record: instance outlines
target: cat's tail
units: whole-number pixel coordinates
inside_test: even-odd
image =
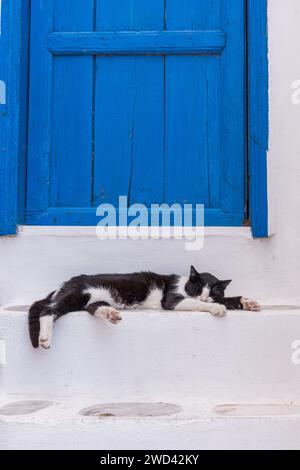
[[[29,328],[29,334],[32,345],[35,349],[39,348],[40,321],[40,317],[41,313],[45,307],[49,304],[49,299],[50,301],[54,293],[51,293],[48,297],[42,300],[36,302],[30,307],[29,312],[28,322]]]

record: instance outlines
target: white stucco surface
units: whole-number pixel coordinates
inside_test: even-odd
[[[300,426],[299,395],[300,377],[299,366],[292,360],[294,352],[292,346],[299,323],[300,311],[267,310],[259,314],[232,312],[227,318],[217,319],[205,314],[145,312],[124,312],[124,321],[116,327],[83,313],[71,314],[56,324],[52,350],[32,350],[28,340],[26,312],[14,312],[0,309],[0,318],[7,359],[6,365],[0,366],[0,449],[95,449],[274,449],[300,449]],[[94,417],[83,416],[81,410],[109,403],[121,408],[130,402],[132,410],[150,407],[154,404],[175,406],[174,414],[121,417],[117,414]],[[29,411],[36,399],[45,404],[34,412]]]
[[[13,312],[0,309],[0,318],[2,329],[2,338],[6,347],[6,363],[0,370],[0,393],[15,395],[21,394],[41,399],[55,399],[62,397],[88,396],[94,398],[88,407],[103,402],[149,401],[178,402],[193,400],[212,404],[272,402],[284,403],[299,402],[300,374],[300,365],[295,365],[293,359],[294,350],[292,346],[297,336],[297,330],[300,326],[300,310],[290,311],[283,310],[275,311],[266,310],[260,313],[230,312],[223,320],[204,313],[140,312],[123,312],[123,321],[116,326],[85,313],[71,314],[58,321],[55,327],[51,351],[33,349],[27,336],[27,312]]]
[[[300,79],[300,62],[298,58],[300,54],[299,29],[300,15],[300,2],[296,0],[269,0],[269,62],[270,84],[269,94],[270,114],[270,147],[268,159],[269,191],[269,214],[270,232],[272,239],[268,242],[269,252],[266,256],[270,260],[272,268],[268,275],[282,279],[282,291],[287,296],[300,298],[299,278],[300,268],[300,220],[299,216],[300,200],[300,101],[295,105],[293,101],[293,83]],[[264,264],[265,258],[261,257],[260,262]]]
[[[27,334],[27,317],[25,312],[0,309],[0,406],[17,400],[50,399],[55,405],[30,417],[0,417],[0,448],[5,449],[71,449],[136,448],[279,449],[299,449],[300,417],[286,414],[286,404],[299,405],[300,372],[299,367],[300,310],[267,309],[261,313],[232,312],[221,321],[204,314],[184,314],[160,312],[127,312],[118,328],[81,313],[69,315],[56,324],[52,351],[34,351],[30,346]],[[251,296],[265,304],[300,305],[300,100],[292,99],[296,83],[300,78],[300,43],[299,38],[300,0],[269,0],[270,134],[268,161],[270,239],[252,240],[250,228],[207,229],[204,246],[200,252],[185,251],[185,241],[171,240],[97,240],[94,228],[22,228],[17,237],[0,239],[0,304],[22,305],[42,297],[68,278],[81,273],[124,272],[147,269],[165,273],[187,273],[190,264],[226,279],[234,279],[229,293]],[[172,418],[88,421],[77,413],[84,407],[103,402],[120,401],[168,401],[182,406],[182,413]],[[215,405],[245,404],[278,405],[279,416],[266,416],[264,407],[256,416],[216,416]]]
[[[194,411],[197,417],[188,419],[180,417],[173,419],[142,419],[128,420],[112,419],[84,422],[73,416],[73,421],[68,424],[59,419],[54,424],[48,416],[43,416],[38,424],[27,419],[21,424],[12,420],[0,422],[0,440],[3,450],[118,450],[183,450],[299,450],[300,417],[294,417],[286,416],[274,418],[259,417],[248,419],[244,417],[239,419],[233,418],[217,418],[205,413],[201,416],[199,408],[195,407]],[[75,415],[76,407],[72,410]]]

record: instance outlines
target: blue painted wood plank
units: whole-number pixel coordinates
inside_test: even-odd
[[[246,32],[245,28],[246,16],[245,2],[222,0],[223,4],[222,13],[222,22],[226,26],[227,44],[222,55],[222,88],[223,92],[220,106],[223,132],[221,162],[220,207],[226,212],[241,212],[241,223],[246,211],[246,130]]]
[[[96,212],[94,208],[79,208],[50,208],[46,211],[40,212],[28,212],[28,224],[35,225],[41,225],[46,226],[50,225],[75,226],[95,226],[100,222],[100,217],[97,217]],[[205,213],[205,226],[241,226],[240,214],[229,213],[225,213],[218,209],[211,209]],[[116,225],[123,225],[122,221],[124,218],[124,214],[122,215],[122,219],[120,224],[119,214],[117,210],[116,215]]]
[[[62,33],[68,32],[72,33],[76,33],[79,31],[87,31],[85,32],[93,31],[94,21],[94,14],[95,0],[51,0],[53,4],[53,32]]]
[[[97,58],[95,104],[95,151],[94,196],[95,205],[105,202],[117,204],[120,195],[128,196],[128,204],[137,202],[148,204],[163,200],[164,137],[164,65],[162,57],[141,57],[123,56],[115,57]],[[101,2],[97,12],[97,29],[125,29],[162,28],[164,16],[163,1],[154,1],[149,11],[149,1],[135,2],[131,10],[127,1],[114,1],[115,10],[112,11],[110,2]],[[150,16],[145,18],[145,8],[150,12]]]
[[[130,203],[138,202],[148,204],[152,202],[162,201],[163,193],[164,111],[164,71],[162,59],[153,57],[148,59],[132,57],[108,58],[98,59],[97,67],[95,125],[95,173],[94,179],[95,205],[105,202],[117,203],[120,194],[128,197]]]
[[[208,131],[208,100],[206,66],[206,60],[201,57],[184,57],[172,58],[168,57],[166,70],[166,199],[168,203],[182,202],[187,203],[202,203],[209,207],[209,197],[208,160],[209,156],[207,135]]]
[[[53,0],[31,1],[31,45],[30,68],[30,92],[29,127],[28,152],[27,177],[27,211],[36,211],[47,210],[50,205],[50,166],[51,144],[52,112],[52,67],[53,63],[52,56],[47,49],[47,36],[53,29]]]
[[[20,62],[20,91],[19,102],[20,106],[19,129],[19,143],[18,172],[18,213],[17,224],[26,224],[26,196],[27,174],[27,161],[28,139],[28,109],[29,75],[29,60],[30,18],[30,0],[24,0],[20,3],[22,8],[20,14],[21,21]]]
[[[10,19],[8,2],[3,2],[2,9],[2,33],[0,36],[0,70],[1,90],[0,117],[0,203],[0,236],[16,233],[16,221],[14,203],[15,205],[15,198],[12,199],[12,207],[9,199],[16,186],[16,178],[15,167],[9,158],[9,145],[8,141],[9,123],[9,119],[7,115],[7,85],[9,78],[9,71],[8,67],[9,63],[8,57],[9,39],[9,31],[8,26]],[[12,170],[13,178],[9,178]],[[14,214],[11,218],[11,213]]]
[[[19,158],[24,155],[23,148],[23,133],[21,112],[23,99],[22,90],[21,73],[22,69],[21,58],[21,41],[24,30],[24,26],[22,22],[22,16],[26,9],[26,3],[19,0],[12,2],[5,0],[2,3],[2,11],[1,24],[2,28],[0,38],[0,80],[2,80],[5,93],[2,97],[2,104],[0,104],[0,236],[11,235],[16,234],[19,213],[18,208],[19,199],[18,194],[23,192],[22,181],[21,176],[22,172],[19,166]]]
[[[50,206],[55,207],[90,207],[91,202],[93,135],[93,57],[55,57],[53,64],[52,120],[50,182]],[[53,0],[53,10],[54,30],[59,32],[70,31],[93,31],[94,25],[94,0],[84,0],[84,14],[82,14],[83,0]]]
[[[166,165],[168,169],[166,173],[166,194],[169,202],[175,202],[177,197],[187,202],[206,204],[206,208],[219,206],[219,168],[217,164],[219,153],[220,126],[216,116],[218,92],[220,85],[219,60],[211,57],[207,57],[178,58],[166,57],[166,87],[167,91],[166,108]],[[190,0],[186,2],[166,0],[166,28],[178,30],[221,29],[221,13],[220,2]]]
[[[220,183],[221,173],[220,156],[222,152],[222,141],[223,131],[220,116],[220,109],[219,104],[221,103],[223,90],[222,77],[222,65],[221,58],[217,57],[207,58],[206,75],[206,91],[207,100],[206,104],[207,114],[207,149],[208,191],[209,207],[212,208],[220,207]]]
[[[128,193],[129,204],[142,203],[148,206],[156,202],[164,201],[164,173],[165,169],[164,158],[164,126],[165,122],[164,115],[165,108],[164,103],[165,86],[164,85],[164,60],[160,57],[143,58],[137,57],[135,60],[135,76],[136,86],[134,100],[134,113],[132,117],[131,148],[131,163],[130,161],[131,175],[130,185]]]
[[[268,131],[268,50],[267,23],[267,0],[257,0],[256,2],[248,1],[248,11],[249,57],[248,55],[249,65],[249,149],[250,189],[250,218],[254,237],[259,237],[263,238],[268,236],[268,194],[267,171]]]
[[[115,54],[119,55],[138,54],[156,54],[160,55],[165,54],[220,54],[224,48],[226,43],[226,36],[224,32],[220,31],[197,31],[193,32],[189,31],[173,31],[129,32],[78,33],[74,34],[64,33],[53,33],[48,36],[48,48],[53,54],[60,55],[89,55],[93,54],[102,55],[108,55]]]
[[[166,0],[166,23],[167,29],[186,30],[190,30],[194,31],[201,30],[220,30],[222,9],[223,7],[221,0]]]
[[[96,0],[96,11],[97,18],[96,31],[108,31],[112,32],[121,31],[150,31],[163,29],[164,17],[164,0]]]

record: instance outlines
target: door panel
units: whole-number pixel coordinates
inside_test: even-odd
[[[31,5],[31,52],[27,224],[93,225],[98,222],[95,209],[101,203],[118,204],[119,196],[128,196],[129,204],[204,203],[206,225],[241,225],[244,217],[245,195],[245,121],[246,108],[245,83],[245,2],[217,0],[83,0],[32,0]]]
[[[67,56],[57,56],[53,62],[52,79],[52,96],[51,141],[50,171],[51,179],[49,188],[50,192],[50,207],[90,207],[91,198],[92,158],[93,73],[93,57]],[[53,0],[53,17],[54,31],[61,32],[93,31],[94,25],[94,0],[86,0],[82,10],[82,0]]]
[[[147,59],[135,56],[118,58],[108,57],[97,59],[97,68],[96,101],[102,105],[96,107],[95,122],[95,161],[94,200],[97,205],[103,202],[108,203],[118,204],[119,195],[127,195],[130,203],[141,203],[148,204],[163,201],[164,125],[164,66],[162,57],[151,57]]]

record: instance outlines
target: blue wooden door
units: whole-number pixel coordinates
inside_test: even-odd
[[[102,203],[111,203],[117,206],[119,196],[128,196],[128,204],[179,203],[204,203],[206,225],[242,225],[245,210],[246,126],[245,66],[246,60],[245,2],[239,0],[31,0],[31,41],[30,96],[27,207],[27,223],[47,225],[89,225],[97,223],[95,208]]]

